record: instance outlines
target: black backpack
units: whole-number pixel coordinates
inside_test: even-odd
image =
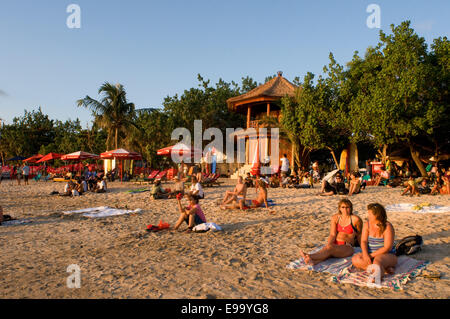
[[[423,240],[421,236],[420,235],[417,235],[413,236],[409,236],[404,238],[398,242],[395,246],[396,254],[397,256],[404,255],[411,255],[421,250],[423,244]]]

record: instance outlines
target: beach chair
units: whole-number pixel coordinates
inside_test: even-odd
[[[201,183],[202,186],[207,187],[213,187],[215,185],[219,186],[224,182],[219,182],[218,180],[220,176],[220,174],[213,174],[213,176],[212,177],[207,179]]]
[[[164,179],[168,171],[168,169],[165,170],[160,172],[149,182],[152,184],[153,184],[155,180],[161,179],[162,181],[163,177]]]

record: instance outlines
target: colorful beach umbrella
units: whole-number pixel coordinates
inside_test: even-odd
[[[115,149],[117,150],[108,151],[100,154],[101,159],[115,159],[113,158],[122,159],[138,160],[142,159],[142,158],[141,154],[123,149]]]
[[[198,154],[201,156],[202,152],[201,150],[195,149],[188,146],[182,143],[177,143],[179,144],[174,145],[161,149],[157,151],[157,155],[164,156],[170,156],[173,154],[177,154],[180,156],[188,156],[193,157]]]
[[[49,153],[36,162],[37,163],[39,163],[48,161],[61,158],[63,155],[64,154],[51,153],[53,152]]]
[[[44,157],[44,155],[38,154],[36,155],[34,155],[28,158],[23,160],[23,162],[31,163],[35,163],[40,159],[43,157]]]
[[[80,151],[72,153],[63,155],[61,158],[61,159],[65,161],[70,160],[80,160],[78,161],[89,159],[98,159],[101,157],[98,155],[86,152]]]

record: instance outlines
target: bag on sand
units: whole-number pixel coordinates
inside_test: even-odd
[[[413,236],[409,236],[404,238],[397,243],[395,247],[396,253],[397,256],[404,255],[411,255],[421,250],[423,244],[423,240],[421,236],[420,235],[417,235]]]

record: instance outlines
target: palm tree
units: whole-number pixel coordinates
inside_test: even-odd
[[[99,88],[98,94],[103,96],[100,102],[88,96],[77,101],[79,107],[83,106],[91,110],[95,118],[95,123],[107,130],[107,136],[106,147],[111,150],[111,142],[113,135],[115,148],[117,149],[119,145],[118,140],[119,136],[119,132],[125,132],[125,129],[131,125],[134,125],[135,107],[133,103],[129,103],[126,98],[126,93],[123,86],[119,84],[114,85],[110,83],[106,82]]]

